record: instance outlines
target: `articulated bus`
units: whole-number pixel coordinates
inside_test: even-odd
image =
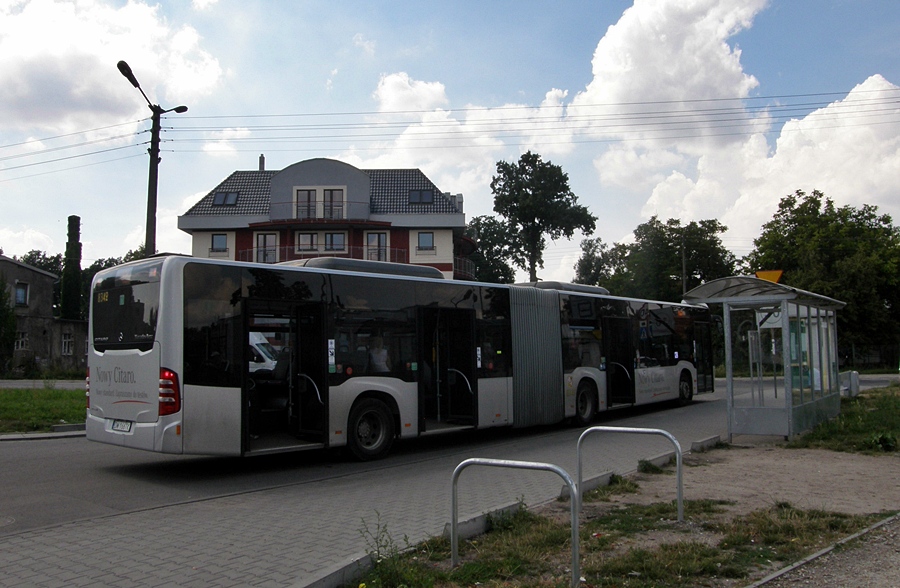
[[[256,264],[171,255],[131,262],[97,273],[92,285],[89,333],[87,438],[96,441],[163,453],[237,456],[345,446],[360,460],[384,457],[394,441],[442,432],[493,427],[522,427],[571,421],[586,426],[600,410],[665,401],[688,404],[695,393],[713,391],[710,316],[707,307],[614,297],[603,288],[555,283],[504,285],[449,280],[414,266],[331,258],[304,265]],[[268,364],[260,360],[260,346],[276,358]]]

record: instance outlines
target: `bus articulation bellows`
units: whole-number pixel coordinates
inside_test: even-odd
[[[221,455],[247,455],[346,446],[360,460],[384,457],[394,441],[445,431],[506,426],[521,427],[570,421],[586,426],[599,410],[664,401],[689,403],[695,393],[712,391],[713,381],[709,313],[707,307],[614,297],[601,288],[555,283],[505,285],[445,280],[395,264],[330,261],[320,267],[260,264],[166,256],[124,264],[98,273],[92,285],[89,336],[89,403],[86,430],[90,440],[163,453]],[[260,364],[260,342],[276,360]]]

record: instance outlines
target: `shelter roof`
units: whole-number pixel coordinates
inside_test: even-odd
[[[694,303],[727,303],[735,307],[757,308],[775,304],[780,304],[782,300],[787,300],[795,304],[818,308],[835,310],[845,306],[844,302],[822,295],[810,292],[797,288],[764,280],[751,276],[733,276],[710,281],[691,290],[684,295],[685,302]]]

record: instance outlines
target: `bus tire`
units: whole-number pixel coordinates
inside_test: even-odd
[[[685,406],[691,403],[693,398],[693,387],[690,375],[688,372],[682,372],[679,383],[679,395],[678,402],[679,406]]]
[[[575,415],[572,420],[574,426],[588,426],[592,421],[595,415],[596,411],[597,396],[593,387],[590,382],[586,380],[582,380],[579,384],[577,389],[575,401]]]
[[[348,445],[350,450],[356,458],[362,461],[378,459],[384,457],[392,445],[394,438],[394,420],[389,410],[383,402],[368,397],[356,403],[350,413],[348,424]]]

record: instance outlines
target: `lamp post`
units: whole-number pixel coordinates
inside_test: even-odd
[[[160,106],[152,103],[144,92],[133,73],[129,65],[124,61],[119,61],[117,67],[122,75],[136,88],[140,91],[147,103],[152,113],[151,140],[149,150],[150,162],[148,180],[148,193],[145,246],[145,256],[149,257],[156,253],[156,220],[158,181],[159,151],[161,124],[161,115],[170,112],[183,113],[188,110],[187,106],[182,105],[169,109],[164,109]]]

